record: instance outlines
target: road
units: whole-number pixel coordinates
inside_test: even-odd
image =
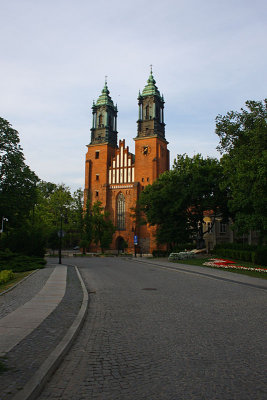
[[[73,261],[78,266],[87,287],[90,297],[89,311],[83,327],[73,347],[39,398],[39,400],[69,399],[82,400],[111,400],[115,399],[136,400],[252,400],[267,399],[266,380],[266,290],[230,281],[232,274],[225,272],[227,280],[183,271],[160,268],[151,264],[140,263],[122,258],[77,258]]]

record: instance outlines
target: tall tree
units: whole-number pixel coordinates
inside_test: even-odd
[[[187,207],[187,199],[180,194],[183,192],[184,182],[174,170],[163,173],[152,185],[148,185],[141,194],[139,200],[140,207],[143,211],[149,224],[153,225],[157,225],[156,237],[158,244],[165,243],[172,249],[179,243],[183,243],[188,240],[189,236],[186,211]]]
[[[263,101],[247,101],[245,110],[242,108],[240,112],[230,111],[224,116],[218,115],[216,119],[216,132],[220,139],[220,143],[218,149],[223,155],[221,161],[225,178],[222,187],[227,188],[231,194],[228,202],[230,210],[233,214],[234,228],[240,233],[246,233],[250,230],[255,230],[259,231],[262,239],[267,235],[267,167],[267,98]]]
[[[103,253],[105,249],[108,249],[112,241],[112,237],[115,231],[115,227],[114,226],[109,218],[109,215],[107,211],[104,211],[104,209],[101,205],[101,201],[98,201],[93,204],[92,209],[92,228],[94,241],[96,245],[100,244],[101,250]]]
[[[199,247],[204,245],[203,237],[208,231],[203,231],[203,225],[205,214],[209,210],[214,222],[217,216],[222,215],[226,217],[227,213],[226,206],[226,191],[222,192],[220,189],[220,183],[222,179],[222,169],[218,160],[213,158],[203,158],[199,153],[191,158],[186,155],[178,155],[174,162],[173,169],[161,175],[151,186],[147,186],[140,196],[140,201],[149,223],[158,226],[157,233],[157,239],[159,243],[168,243],[171,249],[177,244],[184,243],[190,238],[196,239]],[[208,229],[212,229],[212,224]]]
[[[215,222],[216,218],[220,217],[227,221],[228,216],[227,201],[227,191],[221,189],[220,185],[223,179],[223,172],[219,160],[210,157],[204,158],[199,154],[195,154],[192,158],[186,155],[178,155],[174,163],[173,169],[184,183],[184,187],[182,192],[186,199],[187,205],[187,214],[188,226],[191,232],[191,236],[197,241],[197,246],[201,248],[205,246],[204,239],[204,235],[211,230]],[[212,221],[207,230],[203,230],[204,219],[207,212]]]
[[[13,128],[9,122],[2,118],[0,118],[0,216],[8,218],[8,223],[10,227],[23,225],[24,219],[28,217],[31,210],[32,210],[37,199],[36,185],[39,179],[33,171],[25,164],[23,152],[21,147],[19,144],[20,141],[18,132]]]

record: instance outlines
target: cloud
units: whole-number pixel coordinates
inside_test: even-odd
[[[257,0],[253,2],[246,0],[227,1],[171,0],[150,2],[122,0],[92,2],[85,0],[63,0],[39,2],[32,0],[1,2],[0,39],[2,59],[0,67],[0,98],[1,116],[9,120],[20,133],[26,159],[42,179],[58,182],[62,180],[74,189],[83,184],[85,145],[90,141],[91,111],[92,101],[97,99],[104,84],[104,77],[108,74],[108,85],[114,102],[118,103],[119,113],[118,118],[119,138],[125,138],[128,146],[134,152],[134,143],[132,139],[136,135],[137,105],[138,90],[144,88],[149,72],[149,65],[153,64],[154,75],[159,89],[164,95],[166,102],[165,108],[166,134],[172,156],[186,152],[190,154],[195,151],[216,156],[217,137],[214,133],[216,115],[242,107],[247,99],[261,100],[266,96],[266,89],[263,84],[266,68],[266,19],[267,9],[265,1]]]

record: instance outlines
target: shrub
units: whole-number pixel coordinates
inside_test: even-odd
[[[42,258],[31,256],[22,255],[17,253],[13,253],[9,250],[5,250],[7,251],[1,251],[0,254],[0,269],[11,270],[14,272],[22,272],[36,269],[43,268],[46,263],[46,260]]]
[[[263,248],[258,248],[254,253],[254,261],[252,261],[256,264],[263,265],[263,266],[267,265],[267,247],[261,247]]]
[[[4,271],[0,271],[0,284],[2,284],[6,283],[14,278],[14,273],[10,270],[2,270]]]
[[[152,253],[153,257],[167,257],[169,255],[169,251],[165,250],[153,250]]]

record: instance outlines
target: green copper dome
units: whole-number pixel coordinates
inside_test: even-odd
[[[153,95],[155,96],[159,96],[160,98],[160,93],[156,85],[155,84],[156,82],[154,78],[151,69],[150,75],[147,81],[147,84],[143,90],[142,95],[142,97],[147,96]]]
[[[112,107],[113,108],[114,108],[114,104],[109,94],[110,93],[107,86],[107,82],[105,80],[105,84],[101,94],[98,99],[96,103],[96,106],[107,105]]]

